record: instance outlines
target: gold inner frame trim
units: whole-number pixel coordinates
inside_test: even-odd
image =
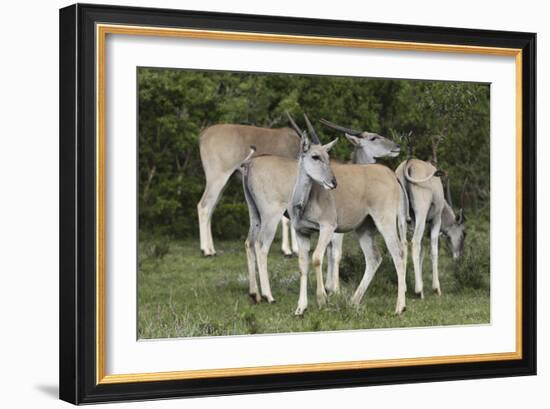
[[[522,141],[522,49],[457,45],[326,37],[189,29],[103,24],[96,24],[96,31],[96,170],[96,264],[96,384],[105,384],[243,376],[360,369],[460,363],[517,360],[522,358]],[[105,375],[105,109],[105,44],[107,34],[237,41],[362,48],[425,52],[438,52],[509,56],[515,57],[516,73],[516,334],[516,350],[512,352],[409,358],[285,365],[162,372]]]

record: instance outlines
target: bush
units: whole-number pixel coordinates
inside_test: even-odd
[[[247,204],[243,202],[244,203],[221,203],[216,209],[213,216],[213,220],[212,224],[213,232],[216,238],[229,239],[243,239],[247,236],[249,227],[249,217]]]
[[[460,259],[454,262],[453,274],[458,290],[466,288],[481,289],[489,289],[489,279],[490,263],[488,254],[481,248],[474,245],[467,245]]]
[[[490,284],[489,282],[490,272],[490,244],[489,223],[475,218],[466,222],[467,234],[463,253],[459,259],[454,261],[451,269],[456,286],[459,291],[466,288],[481,289],[488,289]]]
[[[160,260],[164,258],[168,254],[170,250],[170,240],[158,238],[151,241],[145,241],[146,244],[140,247],[139,258],[140,258],[140,262],[144,259],[153,259]]]

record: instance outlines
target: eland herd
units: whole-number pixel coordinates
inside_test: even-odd
[[[406,307],[407,224],[413,222],[414,230],[411,242],[416,294],[423,299],[422,266],[422,239],[427,225],[430,229],[433,291],[441,295],[438,270],[438,240],[441,233],[447,238],[453,257],[458,258],[462,252],[465,236],[463,210],[453,211],[448,182],[446,196],[440,179],[445,174],[429,162],[411,158],[402,162],[395,171],[376,162],[377,158],[396,157],[400,154],[400,146],[389,139],[374,133],[347,128],[322,119],[322,124],[344,135],[355,148],[350,163],[339,163],[330,159],[330,151],[338,139],[323,145],[308,117],[304,115],[307,130],[301,129],[287,112],[291,128],[271,129],[245,125],[222,124],[208,127],[200,134],[200,155],[206,178],[205,191],[197,206],[200,232],[200,249],[204,256],[216,255],[211,230],[212,213],[231,175],[240,171],[250,218],[250,228],[245,244],[249,276],[249,294],[256,303],[264,299],[271,304],[275,300],[271,292],[268,270],[268,255],[278,224],[282,221],[282,252],[287,255],[298,254],[300,277],[300,289],[296,315],[303,315],[308,306],[307,289],[311,233],[318,232],[318,240],[312,255],[312,262],[316,277],[316,299],[319,306],[327,304],[327,294],[339,292],[339,264],[342,257],[343,234],[354,230],[365,259],[365,272],[351,300],[354,305],[359,304],[382,260],[375,238],[376,230],[382,235],[396,271],[398,288],[395,314],[401,314]],[[327,252],[327,277],[323,282],[323,260]]]

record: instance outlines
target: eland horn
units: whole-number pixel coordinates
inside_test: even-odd
[[[287,110],[286,113],[286,114],[289,121],[294,129],[298,134],[301,138],[303,136],[303,132],[298,126],[293,119],[291,115]]]
[[[450,182],[450,178],[447,178],[446,185],[446,189],[445,193],[446,199],[448,203],[451,207],[452,208],[453,206],[451,193]]]
[[[312,142],[315,144],[321,144],[320,140],[313,127],[310,121],[305,113],[304,112],[304,116],[308,129],[308,130],[311,136]]]
[[[336,124],[324,119],[321,119],[320,122],[324,125],[335,130],[350,134],[350,135],[359,136],[362,134],[362,130],[356,130],[349,128],[344,127]]]

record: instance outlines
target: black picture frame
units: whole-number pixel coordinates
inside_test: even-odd
[[[115,401],[298,390],[511,376],[536,375],[536,90],[536,34],[530,33],[325,20],[191,11],[77,4],[60,10],[60,305],[60,399],[76,404]],[[213,30],[414,42],[423,43],[512,48],[522,49],[522,106],[523,118],[522,173],[523,177],[522,218],[522,359],[502,361],[462,363],[280,374],[108,384],[97,384],[96,327],[96,177],[95,60],[96,44],[95,23],[105,23],[165,27],[181,27]]]

